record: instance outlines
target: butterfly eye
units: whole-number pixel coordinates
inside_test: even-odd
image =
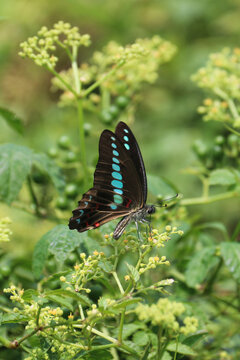
[[[147,209],[148,214],[152,214],[155,213],[155,208],[152,204],[150,207],[149,205],[148,211]]]

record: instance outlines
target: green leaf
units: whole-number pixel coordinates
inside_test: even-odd
[[[131,324],[125,324],[123,327],[123,339],[126,339],[134,333],[139,329],[142,329],[144,326],[144,324],[137,323],[133,323]]]
[[[33,256],[32,268],[34,276],[38,279],[41,275],[43,271],[45,263],[47,259],[48,255],[48,251],[49,243],[50,241],[48,236],[49,232],[48,232],[40,238],[40,239],[36,244],[34,249]]]
[[[208,332],[204,330],[201,330],[197,332],[196,333],[185,338],[182,342],[182,343],[191,347],[197,342],[205,337],[208,333]]]
[[[12,144],[5,144],[0,146],[0,198],[4,201],[9,204],[16,199],[21,188],[26,178],[30,171],[32,162],[33,155],[32,150],[28,148],[23,146]]]
[[[220,260],[215,254],[216,250],[215,246],[210,246],[212,247],[207,247],[202,249],[202,250],[196,252],[189,262],[185,273],[186,281],[187,285],[191,287],[194,287],[202,282],[206,277],[211,268],[212,268],[217,265]]]
[[[131,299],[127,299],[123,301],[120,303],[114,305],[113,307],[114,309],[125,308],[127,306],[134,304],[136,304],[142,301],[142,298],[129,298]]]
[[[165,350],[162,358],[162,360],[172,360],[172,356],[166,351]]]
[[[27,302],[37,301],[39,294],[37,290],[31,289],[27,289],[29,290],[25,290],[22,296],[23,300]]]
[[[23,124],[22,120],[18,117],[17,118],[16,114],[9,110],[4,108],[0,107],[0,117],[6,121],[11,128],[17,132],[22,135],[23,133],[24,127],[23,129]]]
[[[133,342],[138,345],[140,346],[144,346],[148,344],[149,340],[149,338],[145,331],[137,331],[133,336]]]
[[[65,307],[71,311],[73,312],[73,307],[71,303],[63,296],[56,295],[52,294],[53,295],[49,294],[50,295],[45,294],[45,298],[53,302],[60,304],[60,305]]]
[[[57,290],[52,290],[46,291],[44,295],[47,297],[50,296],[54,295],[55,296],[59,296],[67,298],[68,297],[71,299],[75,300],[83,305],[91,306],[91,302],[86,296],[76,292],[76,293],[73,292],[68,290],[62,289],[55,289]]]
[[[80,245],[83,240],[84,235],[80,235],[76,230],[69,230],[68,226],[64,225],[57,225],[51,230],[42,236],[36,245],[34,250],[33,259],[33,272],[35,277],[39,278],[42,272],[49,253],[53,254],[58,262],[63,262],[74,249]]]
[[[165,197],[166,196],[170,196],[174,195],[178,192],[174,186],[167,180],[162,177],[152,175],[148,175],[147,178],[148,184],[148,188],[151,193],[156,196],[161,195]]]
[[[49,177],[56,188],[59,192],[63,192],[63,191],[65,187],[65,180],[63,174],[61,174],[61,170],[52,159],[51,159],[45,154],[34,154],[34,158],[33,160],[35,164],[48,174]]]
[[[25,315],[18,313],[7,313],[5,314],[0,314],[0,326],[1,324],[14,323],[20,323],[28,321],[31,318],[24,314]]]
[[[140,278],[139,272],[137,271],[135,267],[130,264],[129,265],[126,261],[126,264],[134,281],[136,283]]]
[[[227,169],[216,169],[218,170],[214,170],[210,173],[209,180],[210,185],[220,185],[227,186],[236,184],[237,180],[237,178],[235,174],[231,171]]]
[[[234,277],[234,279],[240,283],[240,243],[226,242],[224,242],[220,244],[221,255],[223,258],[225,264]]]
[[[228,233],[226,227],[223,223],[219,222],[209,222],[207,223],[203,223],[202,225],[198,226],[198,228],[203,229],[207,228],[219,230],[224,235],[225,239],[228,239]]]
[[[184,344],[180,343],[177,344],[176,342],[172,342],[168,344],[167,349],[167,350],[175,353],[177,348],[177,353],[179,353],[185,355],[191,356],[195,356],[198,354],[188,346]]]

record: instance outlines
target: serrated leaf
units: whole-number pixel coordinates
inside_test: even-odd
[[[176,352],[181,354],[191,356],[195,356],[198,354],[195,351],[185,344],[179,343],[177,344],[176,342],[172,342],[167,345],[167,350],[172,352]]]
[[[130,264],[129,265],[126,261],[126,264],[134,281],[136,283],[140,278],[139,272],[137,271],[135,267]]]
[[[104,261],[100,261],[98,264],[101,269],[105,272],[107,273],[111,273],[113,270],[114,265],[108,261],[106,260],[107,261],[102,262]]]
[[[237,280],[240,284],[240,243],[226,242],[224,242],[220,244],[221,255],[223,258],[225,264],[231,273],[235,280]]]
[[[66,307],[68,309],[73,312],[73,307],[71,303],[68,300],[67,301],[65,297],[57,295],[51,294],[53,295],[49,294],[50,295],[45,294],[45,298],[53,302],[57,303],[62,306]]]
[[[122,332],[123,339],[126,339],[138,330],[141,329],[143,329],[144,325],[144,324],[137,323],[133,323],[131,324],[125,324],[123,327],[123,334]]]
[[[162,360],[172,360],[172,356],[166,351],[165,350],[162,358]]]
[[[202,338],[208,334],[208,332],[204,330],[201,330],[197,332],[196,333],[185,338],[182,342],[184,344],[190,346],[192,346],[197,342],[202,339],[204,339]]]
[[[39,295],[38,291],[33,289],[27,289],[29,290],[25,290],[22,296],[23,300],[27,302],[37,301],[37,299]]]
[[[61,296],[66,298],[68,297],[71,299],[75,300],[83,305],[86,305],[91,306],[91,302],[86,296],[76,292],[77,293],[72,292],[68,290],[62,289],[58,289],[54,290],[50,290],[45,292],[44,295],[47,296],[53,296],[51,295]]]
[[[1,324],[14,323],[20,323],[25,322],[29,320],[29,318],[25,313],[24,315],[19,313],[8,313],[4,314],[0,314],[0,326]]]
[[[226,227],[223,223],[219,222],[209,222],[207,223],[203,223],[202,225],[198,226],[198,228],[203,229],[207,228],[214,229],[220,231],[223,235],[226,241],[227,240],[229,239],[228,232]]]
[[[60,168],[56,165],[56,163],[45,154],[41,153],[43,154],[34,154],[33,162],[41,169],[46,172],[54,185],[59,192],[63,192],[63,191],[65,187],[65,180]]]
[[[174,185],[173,185],[167,180],[162,177],[152,175],[148,175],[147,178],[148,184],[148,188],[151,193],[156,196],[160,195],[165,196],[172,196],[176,194],[178,192]]]
[[[144,346],[148,344],[149,340],[149,338],[145,331],[136,331],[138,332],[134,333],[133,338],[133,342],[138,345],[140,346]]]
[[[32,162],[33,155],[32,150],[28,148],[23,146],[12,144],[5,144],[0,146],[0,196],[2,200],[9,204],[16,199],[21,188],[26,178],[30,171]]]
[[[210,185],[220,185],[227,186],[236,184],[237,180],[236,176],[234,173],[227,169],[218,169],[214,170],[210,173],[209,180]]]
[[[193,287],[194,287],[202,282],[206,277],[208,273],[213,267],[217,265],[220,260],[215,254],[216,250],[215,246],[211,246],[211,247],[204,248],[193,255],[187,266],[187,268],[185,274],[186,282],[188,286]]]
[[[72,360],[83,359],[83,358],[87,360],[112,360],[112,356],[109,350],[105,349],[100,349],[96,350],[82,351],[80,352],[72,358],[71,358]]]
[[[63,262],[74,249],[79,246],[82,241],[84,235],[80,235],[76,230],[69,230],[68,226],[64,225],[57,225],[51,230],[42,236],[36,245],[34,250],[33,259],[33,271],[36,278],[39,278],[43,271],[44,265],[49,253],[53,254],[58,262]]]
[[[22,135],[24,130],[23,125],[22,119],[18,118],[15,113],[5,108],[0,107],[0,117],[6,121],[11,128],[17,132]]]
[[[131,299],[127,299],[123,301],[121,301],[121,303],[116,304],[112,307],[114,307],[114,309],[125,308],[127,306],[134,304],[136,304],[142,301],[142,298],[129,298]]]

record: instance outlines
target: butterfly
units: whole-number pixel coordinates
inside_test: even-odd
[[[114,239],[119,239],[126,227],[131,221],[135,222],[139,238],[138,222],[148,222],[146,216],[155,212],[155,205],[146,205],[147,193],[147,181],[144,163],[142,157],[138,144],[130,128],[123,122],[119,122],[114,132],[105,129],[100,136],[99,145],[99,157],[94,176],[94,180],[93,187],[83,194],[82,198],[78,203],[78,207],[74,210],[69,222],[69,228],[83,232],[90,229],[94,229],[116,218],[122,217],[115,229],[113,235]]]

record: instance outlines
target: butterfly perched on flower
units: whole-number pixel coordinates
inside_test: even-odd
[[[119,122],[114,132],[108,130],[104,130],[101,135],[99,142],[99,157],[94,176],[94,180],[93,187],[84,194],[78,204],[78,207],[73,211],[73,215],[70,219],[69,224],[69,229],[75,229],[81,232],[92,229],[97,228],[105,223],[117,218],[122,217],[114,231],[113,236],[116,239],[120,238],[127,225],[134,220],[138,231],[138,222],[146,222],[146,216],[155,212],[155,205],[146,205],[147,193],[147,179],[143,159],[137,142],[130,128],[123,122]]]

